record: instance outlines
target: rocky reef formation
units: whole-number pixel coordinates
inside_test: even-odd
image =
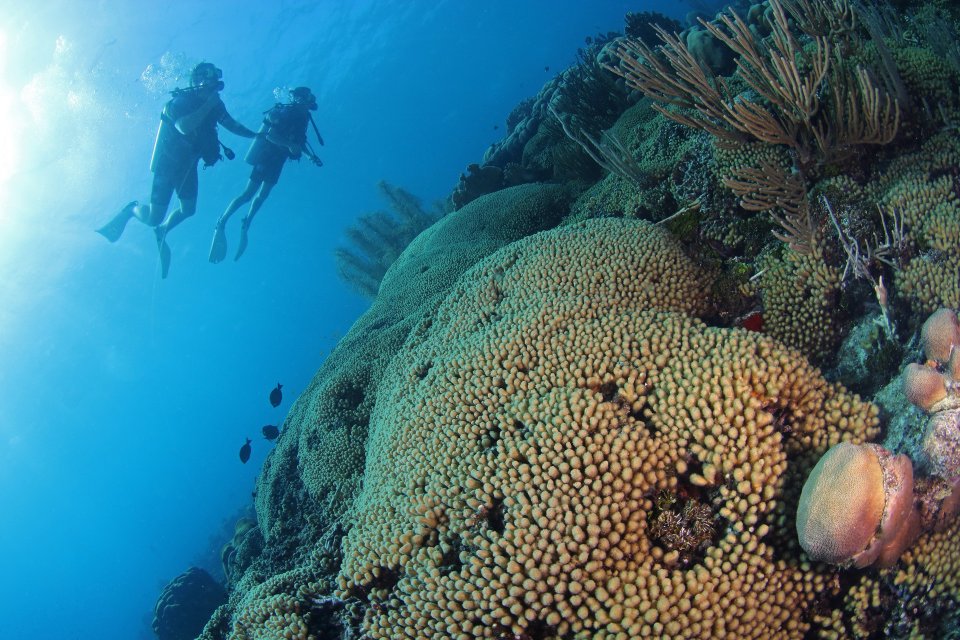
[[[227,591],[206,571],[197,567],[192,567],[168,583],[161,593],[156,604],[152,627],[159,640],[192,640],[200,633],[215,610],[227,601]]]

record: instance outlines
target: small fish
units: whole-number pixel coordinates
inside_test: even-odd
[[[279,435],[280,431],[278,427],[274,425],[266,425],[262,427],[262,433],[266,439],[272,441],[276,439]]]
[[[549,66],[544,66],[544,70],[545,72],[549,72],[550,68]]]
[[[494,130],[496,130],[500,127],[499,126],[498,124],[494,124],[493,127]]]
[[[248,437],[245,444],[241,448],[239,452],[239,456],[242,463],[246,463],[249,459],[251,454],[251,441]]]
[[[274,407],[278,407],[282,400],[282,384],[278,383],[277,387],[270,392],[269,398],[270,404]]]

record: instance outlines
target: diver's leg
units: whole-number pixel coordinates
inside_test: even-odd
[[[169,215],[163,224],[159,225],[154,228],[156,236],[161,263],[161,277],[165,279],[168,275],[171,258],[171,253],[170,248],[166,240],[167,235],[171,229],[184,220],[194,215],[196,208],[196,199],[180,199],[180,206]]]
[[[243,192],[234,199],[217,222],[215,228],[208,259],[212,263],[219,263],[225,258],[227,250],[227,242],[224,227],[230,216],[238,210],[242,205],[250,200],[262,183],[256,176],[256,167]]]
[[[188,170],[176,191],[180,202],[179,208],[169,213],[160,225],[156,229],[158,240],[165,238],[170,230],[195,213],[198,193],[198,178],[195,164],[191,169]]]
[[[274,185],[271,183],[265,182],[252,202],[248,214],[241,220],[241,231],[240,242],[235,258],[236,261],[243,255],[248,243],[248,230],[253,218],[269,195]]]
[[[141,222],[154,228],[162,222],[166,214],[175,189],[174,179],[165,173],[155,173],[154,175],[149,203],[137,205],[133,213]]]
[[[179,208],[170,213],[162,223],[155,227],[155,232],[157,240],[161,263],[161,277],[166,278],[169,270],[171,254],[166,238],[170,230],[195,213],[198,193],[198,183],[196,165],[187,174],[177,190],[180,203]]]
[[[260,181],[251,178],[248,182],[243,192],[231,201],[228,207],[217,222],[217,225],[222,227],[228,220],[240,207],[251,199],[261,185]]]
[[[121,237],[129,220],[134,217],[149,226],[155,226],[159,223],[169,204],[174,188],[172,181],[163,174],[154,174],[150,203],[140,204],[136,201],[132,201],[123,206],[107,224],[96,230],[111,242],[115,242]]]
[[[252,220],[270,194],[274,185],[269,183],[264,183],[258,194],[256,196],[251,203],[250,209],[247,215],[243,218],[242,223],[245,227],[249,228]]]
[[[167,233],[182,222],[196,213],[196,199],[180,199],[180,206],[169,214],[162,224],[158,225],[156,229],[158,237],[165,237]]]

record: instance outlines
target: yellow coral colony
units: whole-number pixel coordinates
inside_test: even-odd
[[[752,332],[709,328],[692,317],[708,311],[709,279],[660,228],[641,222],[597,220],[532,236],[498,251],[467,273],[431,318],[415,330],[383,380],[372,421],[364,488],[345,544],[338,593],[369,602],[363,629],[373,638],[483,638],[574,635],[598,638],[802,638],[810,628],[814,601],[832,589],[825,573],[803,560],[795,540],[791,510],[797,495],[784,495],[830,446],[842,440],[859,442],[877,435],[876,409],[828,382],[798,354]],[[664,505],[693,505],[713,534],[695,553],[651,533],[652,518]]]

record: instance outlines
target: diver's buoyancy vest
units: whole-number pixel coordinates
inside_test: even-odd
[[[277,104],[267,112],[257,136],[251,144],[246,155],[245,160],[248,164],[255,165],[265,160],[267,154],[280,147],[267,139],[267,134],[272,134],[276,137],[288,140],[305,141],[307,120],[303,118],[304,111],[299,107],[288,104]]]

